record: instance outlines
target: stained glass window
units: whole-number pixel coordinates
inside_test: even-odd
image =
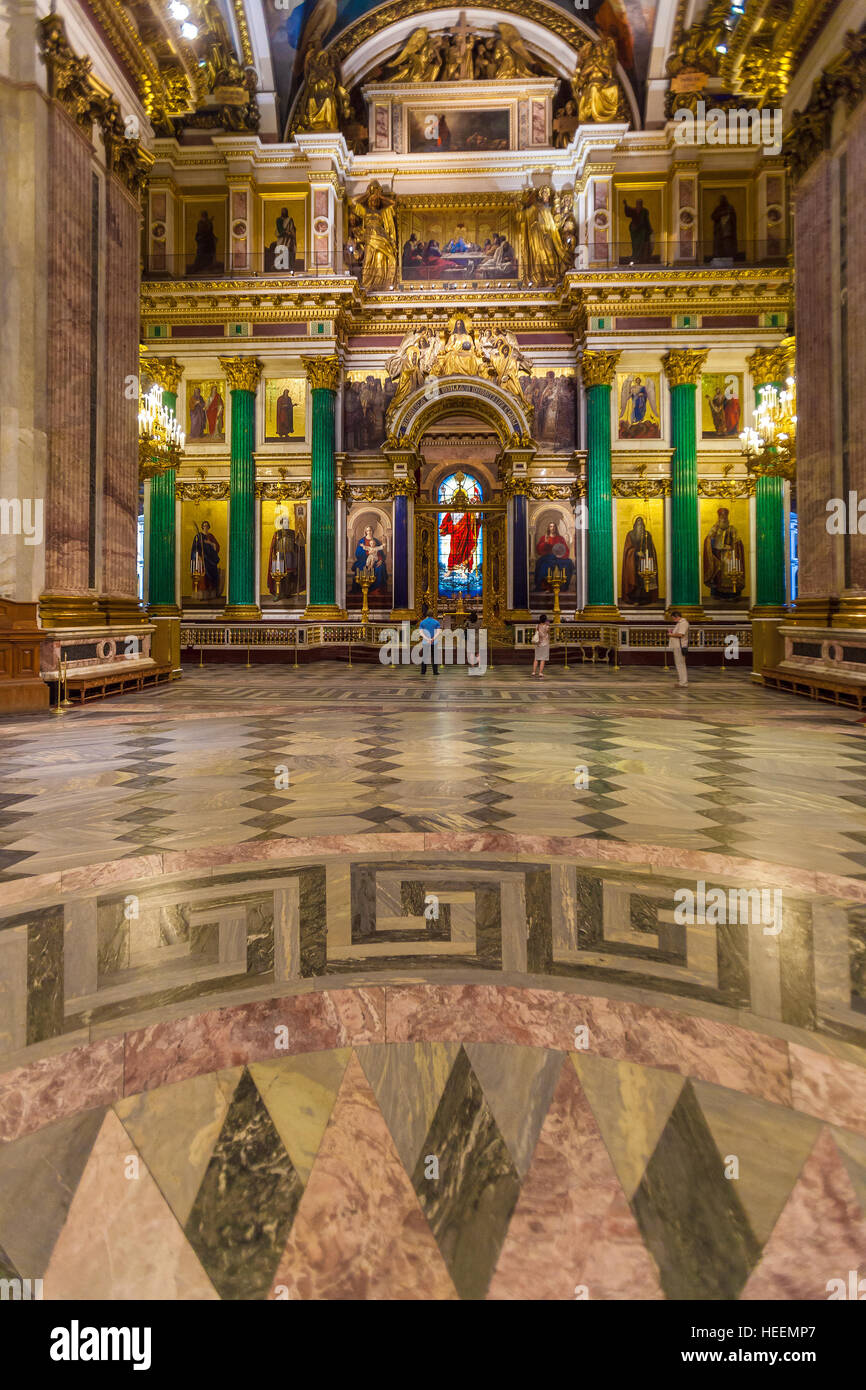
[[[461,593],[468,598],[482,598],[483,527],[481,523],[481,514],[472,510],[472,505],[482,502],[482,492],[478,481],[471,475],[456,472],[445,479],[439,487],[437,501],[446,508],[438,513],[438,550],[439,594],[443,597],[454,597]]]

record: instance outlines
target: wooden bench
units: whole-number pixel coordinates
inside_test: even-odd
[[[116,670],[100,674],[97,668],[85,673],[70,674],[66,683],[67,698],[73,703],[83,704],[94,699],[99,699],[168,682],[171,677],[171,663],[166,663],[123,673]],[[53,675],[46,678],[53,684],[57,684],[58,677]]]
[[[866,685],[856,684],[834,679],[819,672],[810,673],[806,670],[794,672],[775,668],[763,669],[761,673],[765,685],[791,693],[808,695],[813,699],[819,699],[833,702],[854,705],[862,711],[866,693]]]

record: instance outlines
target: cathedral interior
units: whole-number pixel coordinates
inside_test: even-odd
[[[563,1301],[778,1304],[866,1297],[866,1089],[866,0],[268,0],[0,0],[0,217],[4,258],[0,388],[0,1290],[47,1301]]]

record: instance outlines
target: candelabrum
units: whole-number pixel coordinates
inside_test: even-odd
[[[760,387],[760,400],[754,414],[753,424],[740,433],[741,449],[750,472],[793,478],[796,460],[796,385],[794,377],[788,377],[784,388],[780,389],[773,384]]]
[[[362,589],[362,606],[361,619],[362,627],[365,633],[368,626],[369,620],[369,590],[371,586],[375,581],[375,577],[373,573],[365,568],[358,572],[358,581]]]
[[[553,612],[554,622],[554,627],[559,627],[561,616],[560,605],[560,588],[565,582],[566,576],[564,568],[554,564],[548,572],[548,577],[547,581],[554,593],[554,608]]]
[[[153,386],[147,395],[143,397],[138,417],[140,474],[144,477],[154,476],[178,465],[184,448],[185,436],[173,410],[164,404],[162,392],[158,386]]]

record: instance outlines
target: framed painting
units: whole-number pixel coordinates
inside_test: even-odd
[[[617,412],[617,436],[619,440],[661,439],[660,374],[651,372],[647,373],[618,373],[616,379],[615,405]]]
[[[433,109],[429,108],[411,108],[408,113],[408,153],[479,152],[510,149],[511,115],[509,108],[484,108],[474,111]]]
[[[703,373],[701,380],[701,423],[703,439],[737,438],[742,428],[743,375],[738,373]]]
[[[282,273],[286,274],[303,273],[306,268],[306,230],[307,202],[305,197],[295,193],[274,197],[267,197],[261,199],[263,261],[265,273]]]
[[[532,437],[540,450],[557,452],[572,451],[576,446],[576,379],[573,370],[559,368],[533,373],[531,377],[521,376],[521,387],[525,398],[533,407]]]
[[[222,274],[225,265],[227,198],[192,198],[184,200],[184,244],[187,275],[197,275]]]
[[[224,379],[199,379],[186,382],[186,429],[187,443],[225,442],[225,403],[226,395]]]
[[[181,510],[181,593],[184,603],[190,605],[204,605],[225,604],[228,548],[228,504],[226,500],[206,498],[194,501],[183,499]]]
[[[617,573],[619,602],[624,606],[647,607],[663,606],[666,595],[664,501],[660,498],[620,498],[616,500]]]
[[[304,502],[288,502],[263,499],[261,505],[260,567],[261,581],[260,603],[262,607],[302,607],[306,604],[307,581],[307,532],[308,504]]]
[[[306,378],[275,378],[265,380],[265,425],[264,442],[275,443],[303,439],[306,433]]]

